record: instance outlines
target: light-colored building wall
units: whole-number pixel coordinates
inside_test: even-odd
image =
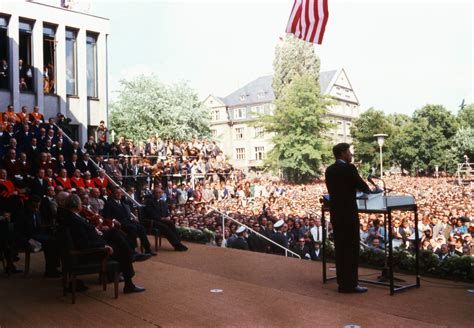
[[[256,134],[256,128],[253,124],[255,120],[253,113],[262,111],[266,114],[272,114],[275,107],[273,103],[273,92],[265,89],[271,89],[271,77],[261,77],[224,98],[220,98],[210,95],[203,102],[211,113],[211,128],[214,138],[223,152],[227,156],[234,167],[246,170],[262,167],[266,154],[272,149],[271,134],[263,132],[263,136]],[[328,135],[334,144],[341,142],[352,142],[350,135],[350,128],[353,120],[359,116],[360,112],[359,102],[343,68],[339,70],[327,72],[324,76],[325,80],[321,82],[321,94],[330,96],[336,103],[329,108],[326,119],[335,126],[328,131]],[[252,95],[265,91],[272,95],[261,101],[258,96]],[[244,128],[242,138],[237,132]],[[242,148],[244,152],[244,158],[242,158]],[[240,104],[236,99],[241,100]],[[263,149],[263,155],[260,154]]]
[[[16,1],[0,0],[0,15],[8,18],[8,30],[9,48],[8,61],[11,69],[10,90],[0,90],[0,111],[5,111],[7,104],[12,104],[17,112],[25,105],[31,109],[35,105],[39,106],[46,118],[54,116],[59,112],[72,119],[71,124],[78,125],[79,129],[79,138],[83,143],[87,138],[87,126],[97,126],[100,120],[108,121],[107,40],[109,33],[109,19],[44,4],[28,1]],[[32,21],[33,25],[31,37],[32,55],[31,65],[34,70],[34,92],[20,92],[18,87],[19,83],[19,73],[17,67],[19,59],[19,19]],[[43,57],[43,28],[45,24],[55,26],[55,94],[44,94],[43,89],[43,68],[47,61]],[[77,94],[73,96],[66,95],[66,29],[73,29],[77,31],[76,42]],[[96,75],[97,87],[97,97],[91,98],[87,96],[87,76],[86,35],[91,32],[97,35],[96,47],[97,51],[97,71]]]

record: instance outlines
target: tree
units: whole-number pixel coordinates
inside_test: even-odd
[[[456,133],[456,134],[453,138],[453,143],[456,155],[456,158],[458,162],[462,161],[462,156],[467,155],[471,160],[474,160],[474,128],[460,128]]]
[[[120,89],[118,99],[111,104],[111,127],[118,135],[137,140],[145,140],[151,136],[157,134],[163,138],[183,139],[195,135],[200,137],[210,135],[208,113],[198,100],[197,93],[184,83],[172,85],[166,85],[162,83],[154,76],[148,77],[140,76],[133,80],[129,81],[124,80],[120,81]]]
[[[474,104],[469,104],[471,105],[466,105],[464,108],[459,111],[457,116],[459,124],[463,127],[466,128],[474,128]]]
[[[328,154],[327,140],[324,135],[329,125],[323,119],[330,101],[320,97],[314,76],[310,75],[303,76],[295,76],[291,83],[285,88],[280,96],[275,102],[276,108],[273,115],[261,117],[260,122],[268,132],[274,133],[272,140],[274,146],[268,154],[267,163],[270,167],[283,170],[289,180],[297,182],[307,181],[317,176],[324,159]]]
[[[458,124],[454,116],[441,105],[426,105],[420,109],[416,110],[413,115],[412,121],[401,127],[396,134],[392,146],[394,160],[400,164],[402,168],[415,173],[420,170],[431,171],[437,166],[449,169],[455,166],[456,158],[455,150],[453,152],[453,137],[457,132]]]
[[[320,61],[315,52],[313,45],[296,38],[290,35],[287,35],[283,42],[282,42],[276,46],[274,62],[273,63],[274,70],[273,85],[273,89],[276,99],[280,98],[285,87],[287,87],[298,76],[311,76],[314,80],[319,95],[319,81]]]
[[[376,139],[373,135],[381,133],[387,134],[388,136],[384,143],[384,148],[383,152],[384,158],[384,164],[388,164],[391,162],[392,154],[392,141],[394,133],[394,129],[392,124],[382,111],[370,108],[354,120],[350,130],[353,141],[355,152],[355,160],[370,164],[375,167],[379,168],[379,147]]]

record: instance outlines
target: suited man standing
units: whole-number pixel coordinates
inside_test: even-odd
[[[351,164],[352,158],[352,154],[350,150],[350,145],[346,143],[339,143],[333,147],[333,151],[336,161],[326,169],[325,176],[326,184],[330,197],[330,209],[331,223],[333,227],[336,256],[336,261],[337,281],[339,286],[338,291],[341,293],[362,293],[367,291],[367,287],[362,287],[358,285],[358,271],[359,243],[360,239],[359,228],[358,209],[356,199],[356,194],[357,190],[370,194],[370,190],[368,186],[359,175],[355,166]]]
[[[157,255],[151,249],[144,226],[139,223],[138,219],[132,218],[130,207],[122,199],[123,194],[120,188],[117,187],[113,189],[111,196],[104,205],[104,218],[109,219],[114,219],[120,222],[121,228],[127,235],[127,237],[130,242],[133,249],[137,248],[137,238],[139,238],[142,246],[143,246],[146,254]]]

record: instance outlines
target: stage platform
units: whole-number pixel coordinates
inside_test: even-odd
[[[165,241],[158,255],[145,262],[136,263],[135,283],[148,289],[144,293],[125,295],[121,292],[118,299],[113,299],[113,284],[104,293],[97,283],[97,276],[88,276],[84,278],[90,289],[84,293],[78,293],[76,304],[72,305],[70,295],[62,297],[61,279],[47,279],[42,277],[43,263],[43,254],[32,254],[32,270],[28,276],[17,274],[8,279],[5,274],[0,276],[0,327],[164,327],[342,327],[346,325],[357,325],[363,327],[375,327],[474,326],[474,294],[466,291],[474,287],[467,284],[432,279],[422,280],[421,289],[414,289],[391,296],[387,288],[370,286],[367,294],[338,294],[335,282],[322,284],[321,263],[188,243],[189,251],[182,253],[173,251]],[[367,278],[376,278],[378,271],[361,269],[360,274]],[[408,281],[413,281],[413,276],[402,276]],[[210,293],[214,289],[221,289],[222,293]]]

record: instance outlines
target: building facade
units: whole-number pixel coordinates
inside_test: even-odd
[[[211,113],[211,130],[214,138],[235,167],[246,170],[257,169],[262,166],[265,155],[272,147],[271,136],[260,128],[252,125],[255,120],[255,113],[272,114],[275,108],[273,103],[275,99],[272,87],[272,75],[258,78],[223,98],[210,95],[204,100],[204,104]],[[328,136],[334,144],[341,142],[351,142],[350,129],[353,120],[359,116],[360,107],[358,99],[344,69],[320,72],[320,94],[330,96],[336,103],[329,108],[327,118],[335,127],[328,132]]]
[[[84,142],[101,120],[108,121],[107,39],[109,34],[109,19],[50,5],[31,1],[0,1],[0,112],[6,111],[6,106],[13,104],[15,111],[19,112],[22,106],[27,106],[30,111],[37,105],[47,118],[54,117],[60,113],[71,119],[73,137]]]

